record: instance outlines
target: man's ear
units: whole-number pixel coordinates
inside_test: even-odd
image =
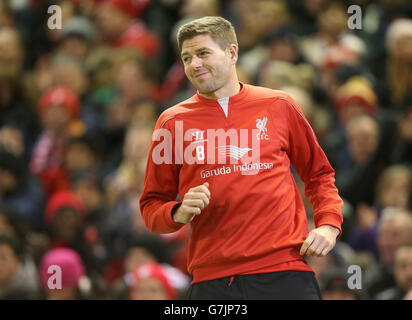
[[[233,63],[233,64],[237,64],[236,63],[238,59],[238,46],[234,44],[229,44],[226,50],[227,50],[231,59]]]

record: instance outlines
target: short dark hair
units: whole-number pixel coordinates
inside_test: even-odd
[[[222,49],[226,49],[229,44],[234,44],[238,46],[238,43],[234,27],[229,21],[221,17],[215,16],[207,16],[192,21],[185,24],[179,28],[177,35],[177,40],[179,51],[181,51],[183,42],[187,40],[191,39],[198,35],[209,34],[215,42],[217,42]]]

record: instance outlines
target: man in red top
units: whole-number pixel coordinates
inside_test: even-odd
[[[192,230],[188,251],[188,271],[194,276],[189,293],[189,299],[320,299],[319,288],[312,269],[305,263],[304,255],[325,256],[334,246],[341,231],[342,217],[341,213],[342,201],[334,184],[334,171],[317,141],[315,134],[295,101],[283,92],[250,85],[239,82],[236,71],[238,48],[235,31],[231,23],[220,17],[203,17],[181,27],[178,34],[178,43],[186,75],[198,90],[194,96],[163,112],[157,122],[149,153],[143,191],[140,201],[142,216],[149,230],[159,233],[173,233],[189,222]],[[312,203],[316,228],[308,234],[306,213],[290,169],[291,163],[305,184],[305,194]],[[181,200],[175,201],[178,194]]]

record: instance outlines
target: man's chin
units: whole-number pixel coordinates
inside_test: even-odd
[[[206,95],[211,94],[217,90],[218,89],[214,87],[216,86],[210,86],[212,85],[207,86],[203,85],[199,85],[195,86],[197,90],[198,90],[200,94],[202,94]]]

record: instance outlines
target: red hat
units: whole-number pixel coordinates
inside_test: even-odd
[[[60,105],[66,108],[69,112],[72,118],[77,117],[79,112],[80,102],[78,97],[76,93],[69,88],[64,86],[55,86],[45,92],[41,97],[38,103],[38,108],[41,114],[48,107],[55,105]]]
[[[64,191],[59,191],[53,194],[49,200],[48,200],[44,216],[44,220],[46,224],[50,224],[58,210],[64,207],[68,207],[73,208],[80,213],[81,217],[84,217],[86,211],[85,206],[81,199],[79,198],[73,193],[71,191],[63,190]]]
[[[154,262],[147,262],[149,263],[144,263],[140,265],[131,273],[127,279],[128,286],[133,289],[141,280],[149,278],[155,278],[159,280],[162,284],[170,300],[175,300],[177,297],[176,291],[170,282],[169,277],[166,272],[164,268],[159,264]]]
[[[137,17],[141,15],[146,8],[152,1],[153,0],[101,0],[98,4],[105,5],[111,5],[116,7],[123,12],[128,15],[132,17]]]
[[[378,101],[377,96],[369,82],[363,77],[359,76],[354,76],[341,86],[337,91],[335,99],[335,104],[338,110],[339,111],[345,108],[349,104],[353,103],[357,103],[364,107],[366,112],[373,115],[376,111]]]
[[[150,57],[155,55],[160,51],[161,43],[158,37],[146,27],[144,23],[139,21],[132,24],[115,43],[114,42],[115,47],[130,48],[134,48],[138,50],[143,52],[146,57]]]
[[[42,284],[44,288],[48,288],[48,283],[50,278],[52,274],[49,269],[52,265],[54,267],[58,266],[61,270],[61,280],[62,288],[79,288],[79,282],[82,278],[86,276],[85,268],[81,258],[77,252],[71,249],[67,248],[56,248],[49,251],[44,255],[41,261],[39,270],[40,274],[40,279]]]

